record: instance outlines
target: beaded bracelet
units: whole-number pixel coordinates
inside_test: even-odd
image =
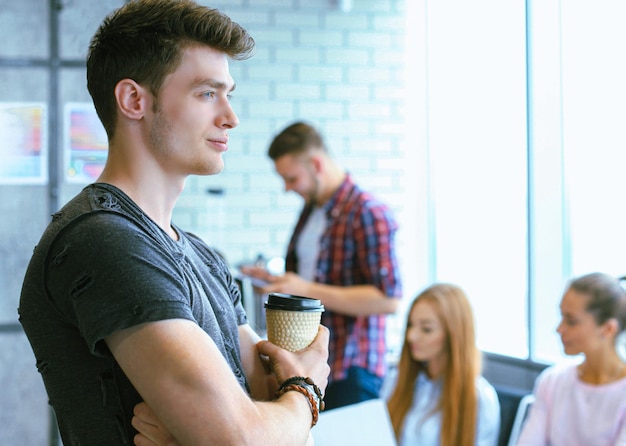
[[[296,391],[306,396],[311,410],[312,416],[312,420],[311,427],[316,426],[319,416],[319,412],[318,405],[312,393],[306,388],[300,385],[294,384],[290,384],[285,386],[281,386],[276,395],[277,398],[281,396],[285,393],[289,391]]]

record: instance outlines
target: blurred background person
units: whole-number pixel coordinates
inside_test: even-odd
[[[310,123],[296,122],[283,129],[271,142],[267,155],[274,161],[276,171],[284,181],[286,191],[292,191],[303,197],[304,205],[288,245],[285,261],[285,275],[274,276],[264,269],[256,267],[241,267],[243,273],[269,281],[262,291],[288,293],[320,299],[326,310],[322,317],[322,324],[330,329],[329,363],[332,369],[326,396],[327,410],[378,397],[386,368],[386,315],[396,311],[402,294],[400,274],[396,258],[395,237],[398,226],[389,208],[355,184],[351,176],[332,159],[321,134]]]
[[[566,355],[583,355],[580,364],[557,364],[548,368],[537,378],[534,390],[534,402],[517,445],[529,446],[593,446],[626,445],[626,366],[618,352],[617,340],[626,325],[626,295],[618,280],[604,273],[593,273],[571,280],[560,302],[561,320],[557,328]]]
[[[481,353],[475,343],[475,332],[472,308],[463,290],[453,284],[434,284],[426,289],[415,298],[408,313],[405,336],[397,369],[388,375],[382,393],[387,400],[391,422],[400,446],[468,446],[472,445],[493,446],[497,445],[500,425],[500,407],[496,391],[481,375]]]

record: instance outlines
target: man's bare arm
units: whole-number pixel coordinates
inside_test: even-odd
[[[114,333],[106,341],[112,353],[130,380],[164,426],[180,444],[191,445],[209,444],[232,445],[267,444],[292,446],[306,443],[311,425],[311,410],[305,397],[297,392],[288,392],[276,402],[255,402],[243,391],[226,362],[210,337],[193,322],[181,318],[144,324]],[[328,370],[316,364],[323,363],[326,368],[328,331],[321,331],[316,341],[302,358],[281,349],[266,348],[265,353],[274,356],[273,368],[279,362],[282,373],[309,376],[322,382],[325,387]]]

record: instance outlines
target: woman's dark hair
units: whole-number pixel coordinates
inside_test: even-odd
[[[128,78],[146,87],[156,98],[165,77],[175,71],[181,60],[183,50],[193,44],[205,45],[222,52],[234,59],[246,59],[252,55],[255,43],[246,30],[218,10],[201,6],[190,0],[133,0],[107,16],[91,40],[87,58],[87,85],[97,112],[110,140],[114,136],[116,115],[115,87],[120,80]]]
[[[608,320],[614,318],[618,321],[621,332],[626,328],[626,293],[620,284],[626,277],[622,277],[617,279],[607,274],[601,273],[591,273],[572,280],[569,285],[569,289],[588,296],[587,311],[593,315],[598,325],[604,324]]]

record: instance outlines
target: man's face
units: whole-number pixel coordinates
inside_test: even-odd
[[[146,113],[146,119],[150,120],[150,148],[161,168],[169,174],[185,176],[191,174],[208,175],[221,172],[224,166],[222,155],[228,148],[228,131],[238,125],[238,119],[230,105],[230,94],[234,88],[234,82],[230,74],[226,55],[209,47],[197,45],[184,50],[180,66],[171,74],[166,77],[160,91],[156,105],[152,110]]]
[[[275,160],[275,171],[283,178],[285,186],[285,191],[293,191],[298,194],[304,199],[306,204],[310,204],[316,201],[317,196],[319,192],[319,180],[314,166],[309,156],[298,156],[289,154],[281,157]]]

